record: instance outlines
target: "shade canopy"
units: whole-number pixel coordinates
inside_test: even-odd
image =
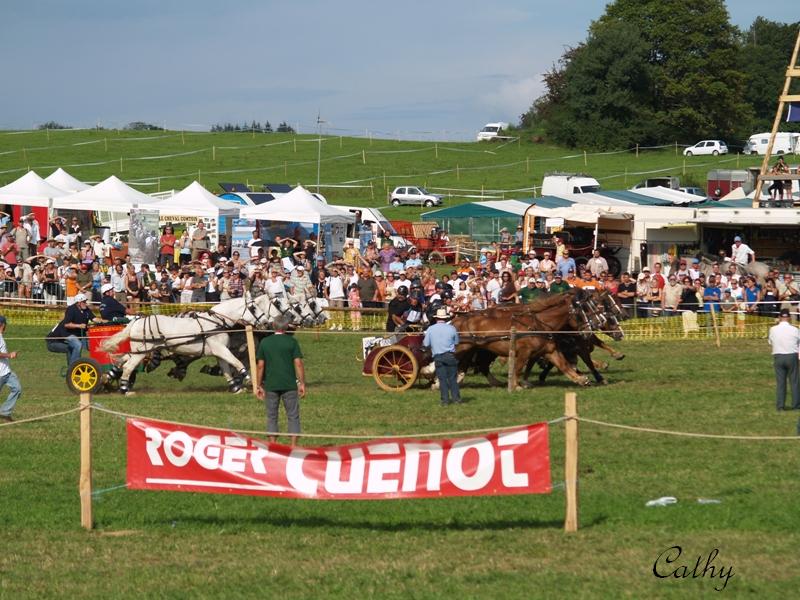
[[[91,186],[77,179],[59,167],[59,168],[46,178],[45,179],[48,183],[69,193],[73,193],[83,191],[89,189]]]
[[[158,209],[162,217],[166,215],[191,216],[215,218],[227,216],[238,217],[240,206],[232,202],[221,199],[205,189],[199,182],[195,181],[184,189],[173,196],[156,201],[150,208]]]
[[[423,220],[467,218],[510,218],[523,216],[530,205],[530,201],[512,200],[503,200],[499,201],[485,201],[466,203],[424,213],[421,215]]]
[[[156,201],[153,197],[131,188],[115,176],[110,176],[109,178],[86,190],[59,198],[53,201],[53,207],[60,209],[98,211],[128,212],[133,208],[150,208]]]
[[[243,218],[274,221],[322,224],[346,224],[355,222],[355,215],[322,202],[302,186],[298,186],[290,192],[271,201],[255,206],[243,206],[240,210],[240,217]]]
[[[0,204],[7,204],[34,207],[48,207],[50,202],[53,198],[65,196],[69,193],[49,183],[32,170],[13,182],[0,188]]]

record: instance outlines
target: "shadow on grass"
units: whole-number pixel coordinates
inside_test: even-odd
[[[288,518],[284,515],[263,515],[243,517],[232,516],[219,518],[198,515],[196,516],[183,516],[176,522],[189,525],[206,526],[246,527],[261,525],[284,529],[301,527],[313,529],[322,528],[331,528],[388,532],[441,531],[498,531],[512,529],[561,529],[564,525],[563,520],[553,520],[525,518],[508,518],[483,522],[458,520],[446,521],[402,521],[398,522],[360,521],[314,516]],[[582,529],[600,525],[607,521],[607,515],[598,515],[590,521],[581,523]],[[174,521],[169,520],[157,521],[153,525],[173,526]]]

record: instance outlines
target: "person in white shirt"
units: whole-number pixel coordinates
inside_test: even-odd
[[[752,261],[756,261],[754,251],[747,245],[742,242],[742,238],[739,236],[735,236],[731,252],[731,258],[732,262],[739,265],[746,266],[749,261],[749,257],[752,257]]]
[[[251,260],[258,258],[258,252],[260,247],[261,238],[257,229],[252,232],[252,238],[248,241],[247,245],[249,249],[249,255]]]
[[[264,283],[264,288],[269,298],[284,297],[286,292],[283,280],[277,269],[272,269],[268,280]]]
[[[487,281],[485,286],[487,297],[491,300],[497,303],[499,297],[499,293],[501,289],[501,285],[499,276],[500,274],[496,271],[492,271],[490,275],[490,279]]]
[[[788,379],[792,394],[792,409],[800,410],[800,381],[798,381],[798,359],[800,351],[800,329],[790,324],[790,310],[783,308],[779,314],[780,322],[770,328],[768,339],[772,348],[773,362],[776,378],[776,407],[778,411],[785,410],[786,380]]]
[[[534,273],[539,274],[540,262],[536,256],[535,251],[531,250],[528,255],[528,259],[521,265],[523,269],[532,268]]]
[[[330,276],[326,279],[327,295],[328,300],[331,307],[340,307],[344,306],[345,293],[344,292],[344,280],[340,277],[338,268],[332,268]]]
[[[17,358],[17,352],[8,352],[6,344],[3,335],[5,332],[7,321],[5,316],[0,315],[0,389],[7,385],[9,389],[9,394],[7,398],[0,407],[0,421],[5,421],[9,422],[13,421],[12,412],[21,393],[22,389],[18,377],[11,369],[8,360]]]

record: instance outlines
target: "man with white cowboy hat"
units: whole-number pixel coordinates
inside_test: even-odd
[[[113,283],[104,283],[100,289],[101,297],[100,316],[105,321],[112,321],[126,318],[127,314],[126,307],[115,298],[115,292]]]
[[[441,405],[446,406],[451,403],[462,404],[457,378],[458,372],[458,362],[455,355],[455,349],[459,341],[459,334],[455,327],[450,323],[451,313],[447,307],[441,306],[434,314],[435,323],[426,330],[423,340],[423,346],[430,348],[434,362],[436,374],[439,380]]]
[[[79,359],[86,340],[86,332],[89,324],[97,319],[88,306],[88,299],[84,293],[78,293],[74,298],[74,303],[67,307],[64,318],[48,333],[46,340],[47,348],[50,352],[63,353],[67,354],[67,366]]]

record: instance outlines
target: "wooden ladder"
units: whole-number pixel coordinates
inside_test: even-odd
[[[753,208],[759,208],[762,186],[765,181],[783,180],[793,180],[800,179],[800,174],[768,175],[769,164],[777,131],[787,102],[800,102],[800,94],[789,95],[792,78],[800,78],[800,68],[797,64],[798,54],[800,50],[800,32],[799,30],[789,66],[788,65],[783,91],[780,97],[770,137],[757,182],[753,199]]]

